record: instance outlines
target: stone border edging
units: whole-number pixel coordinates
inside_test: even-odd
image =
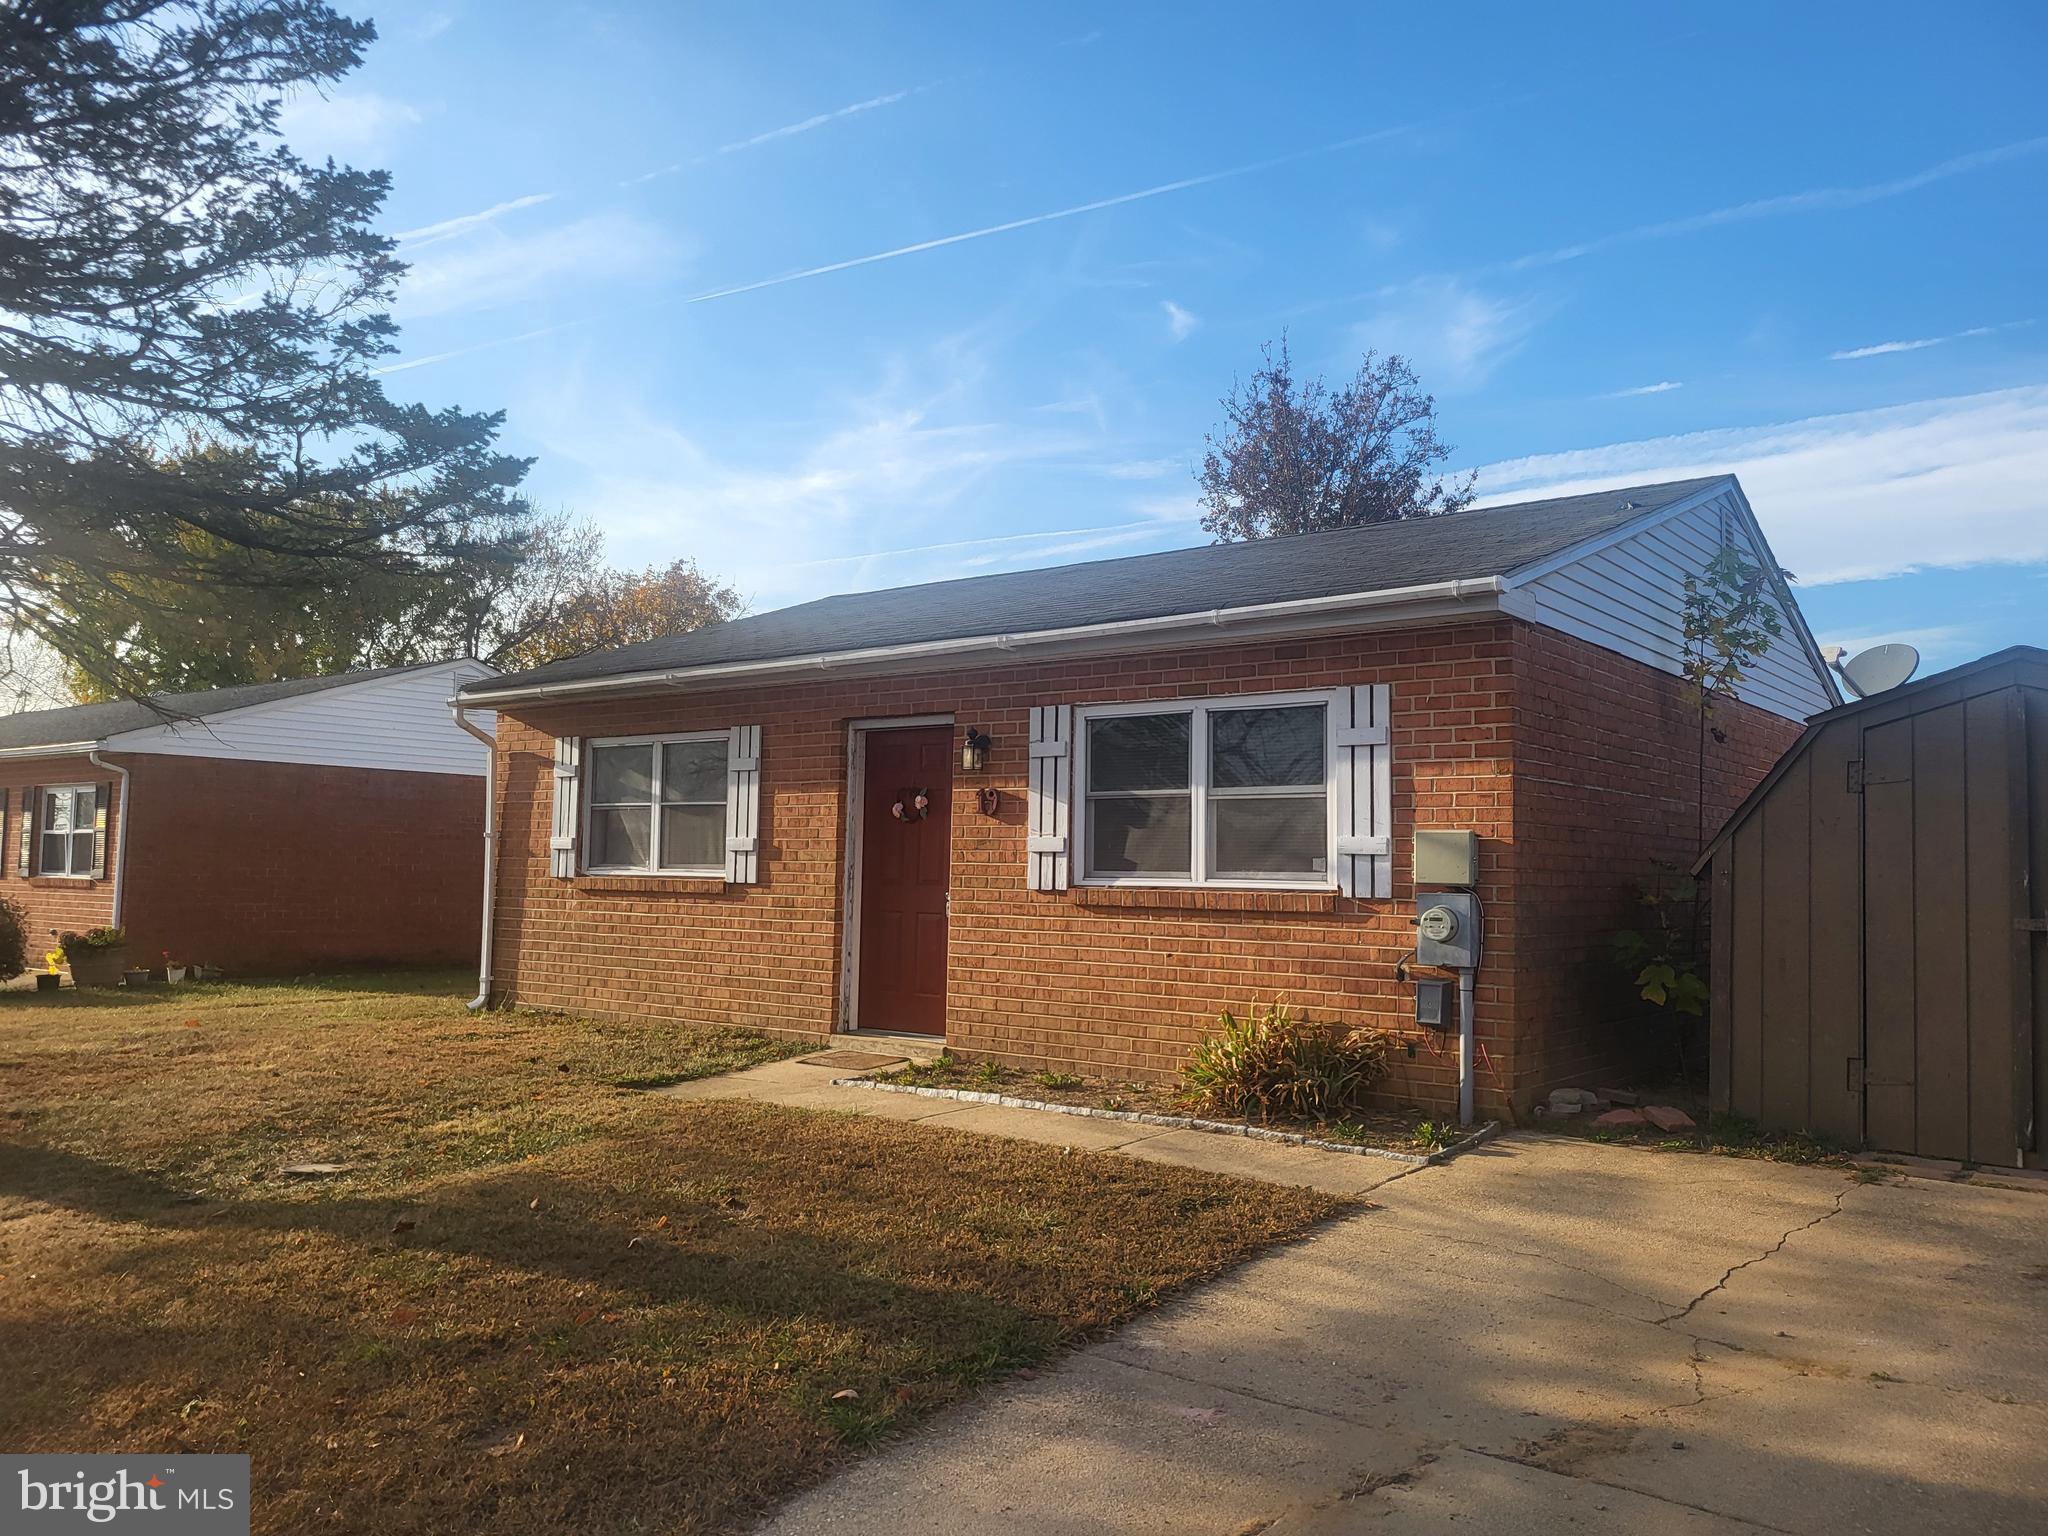
[[[944,1099],[960,1102],[1039,1111],[1224,1135],[1234,1135],[1331,1152],[1377,1157],[1417,1167],[1439,1164],[1494,1137],[1501,1129],[1499,1121],[1490,1121],[1459,1141],[1421,1155],[1359,1144],[1323,1140],[1300,1133],[1241,1123],[1032,1100],[1015,1096],[975,1090],[880,1082],[868,1077],[833,1078],[832,1086]]]

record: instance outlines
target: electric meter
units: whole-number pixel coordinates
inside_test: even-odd
[[[1469,969],[1478,967],[1481,941],[1478,901],[1472,892],[1448,891],[1429,893],[1418,898],[1417,959],[1421,965],[1457,969]]]

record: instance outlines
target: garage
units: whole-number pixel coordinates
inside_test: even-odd
[[[1805,1131],[1872,1148],[1993,1166],[2042,1166],[2039,1113],[2048,1100],[2048,966],[2043,957],[2043,885],[2048,882],[2048,650],[2018,647],[1815,716],[1797,741],[1715,837],[1694,871],[1707,876],[1712,906],[1710,1104],[1779,1130]]]

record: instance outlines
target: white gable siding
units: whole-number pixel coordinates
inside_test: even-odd
[[[1703,572],[1728,538],[1751,563],[1762,564],[1769,558],[1750,534],[1748,521],[1732,491],[1515,584],[1504,603],[1509,611],[1675,674],[1682,671],[1684,580]],[[1806,649],[1799,620],[1777,604],[1784,633],[1754,665],[1737,691],[1746,702],[1799,721],[1836,703]]]
[[[490,669],[474,662],[453,662],[222,713],[197,721],[150,727],[110,738],[105,747],[110,751],[311,764],[482,776],[488,767],[488,750],[454,723],[447,701],[465,680],[490,674]],[[492,713],[472,710],[469,718],[487,730],[495,727]]]

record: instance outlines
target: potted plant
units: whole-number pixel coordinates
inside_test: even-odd
[[[125,967],[122,973],[122,982],[129,987],[138,987],[150,984],[154,979],[154,973],[147,967]]]
[[[79,986],[110,987],[120,983],[126,968],[126,937],[123,929],[102,926],[82,932],[67,932],[61,935],[60,946],[65,959],[71,970],[74,984]]]
[[[45,970],[36,974],[36,986],[38,991],[57,991],[62,983],[61,967],[64,956],[61,946],[45,952]]]
[[[172,959],[169,951],[162,951],[162,980],[172,983],[184,982],[190,968],[184,964],[176,962]]]

